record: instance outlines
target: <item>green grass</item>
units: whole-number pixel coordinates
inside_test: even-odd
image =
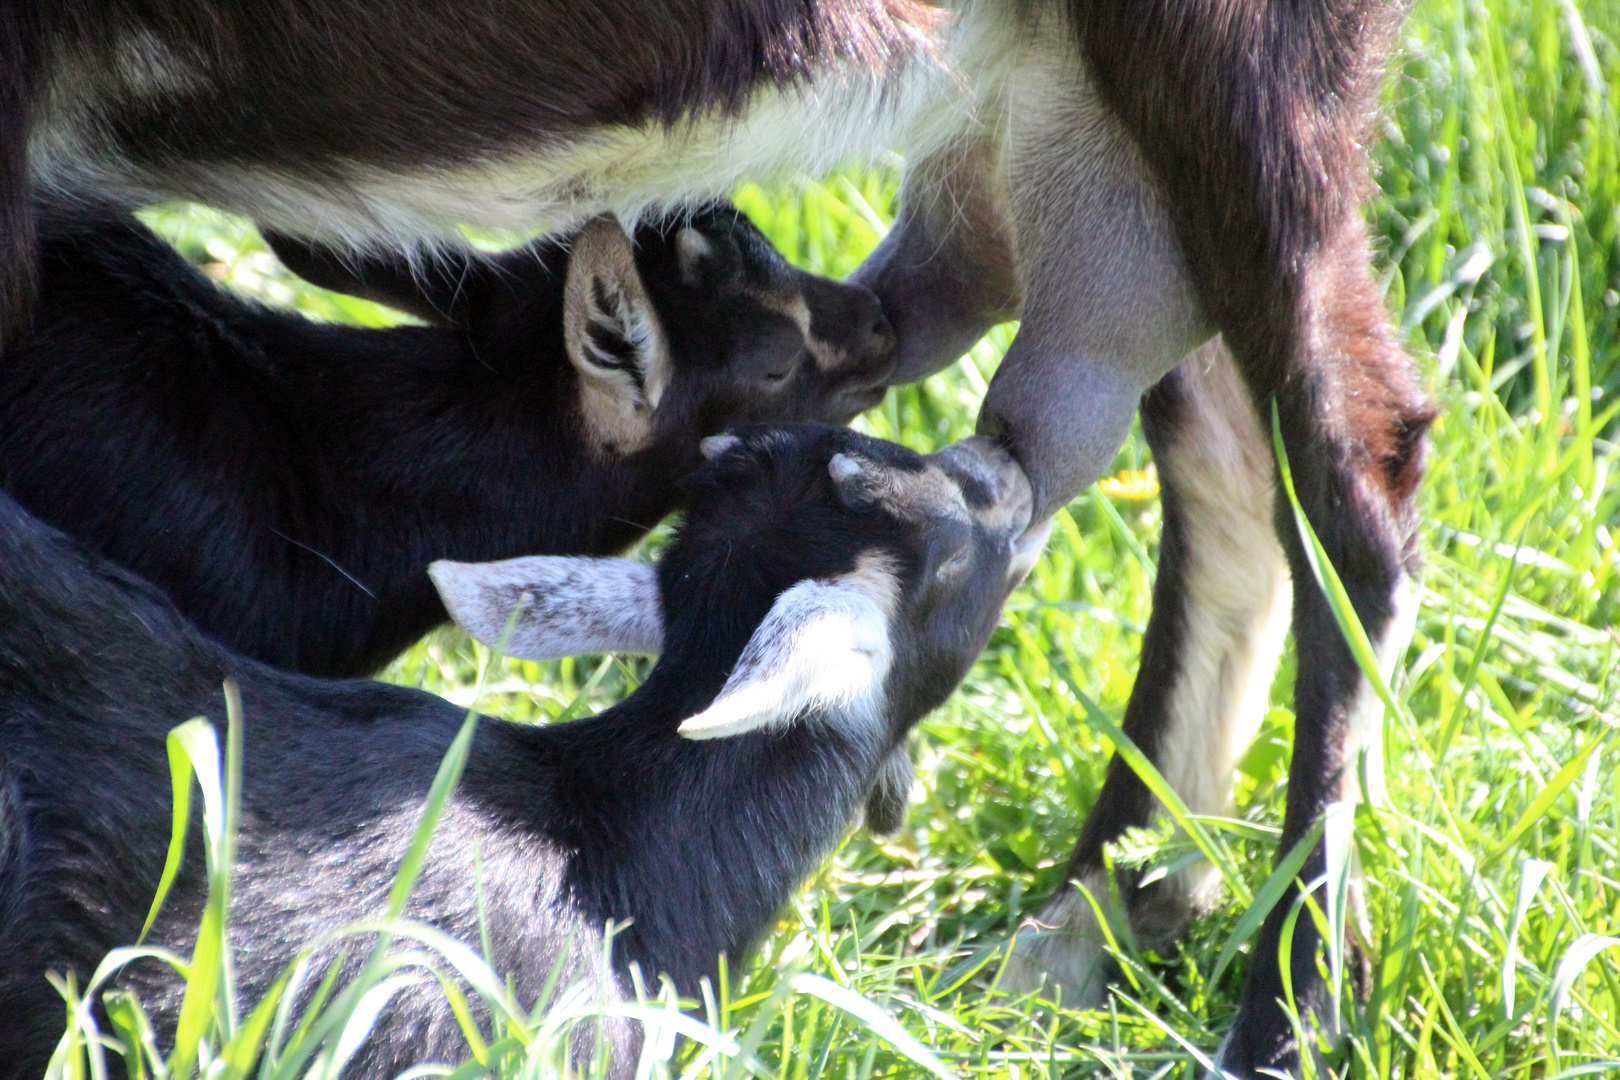
[[[1422,500],[1428,563],[1416,636],[1391,682],[1396,706],[1385,720],[1388,802],[1356,809],[1356,861],[1366,884],[1374,996],[1349,1010],[1350,1041],[1327,1059],[1354,1077],[1552,1077],[1620,1056],[1620,954],[1607,934],[1620,933],[1619,635],[1611,628],[1620,610],[1620,470],[1610,410],[1620,391],[1620,1],[1423,0],[1408,23],[1385,92],[1387,120],[1373,149],[1382,190],[1370,209],[1389,306],[1443,405]],[[1220,956],[1242,942],[1242,907],[1228,895],[1170,955],[1121,955],[1129,977],[1103,1013],[1056,1013],[989,993],[1011,929],[1051,892],[1113,748],[1074,687],[1117,720],[1130,692],[1149,603],[1159,519],[1145,444],[1133,435],[1116,460],[1117,480],[1076,500],[1060,518],[1048,551],[960,692],[915,735],[920,792],[904,833],[885,843],[856,833],[799,895],[760,954],[689,1012],[717,1033],[675,1052],[670,1074],[733,1078],[750,1068],[786,1080],[922,1074],[904,1031],[960,1076],[1190,1076],[1232,1018],[1248,957],[1245,946],[1212,983]],[[470,704],[483,677],[482,707],[515,720],[542,721],[605,707],[635,685],[646,666],[591,659],[540,665],[491,659],[457,633],[439,632],[407,652],[387,676]],[[843,275],[873,246],[893,206],[893,177],[872,174],[772,191],[742,190],[738,200],[790,257],[811,269]],[[1291,738],[1291,658],[1285,658],[1263,728],[1240,769],[1234,824],[1205,826],[1250,893],[1260,892],[1273,862]],[[890,396],[860,424],[926,451],[965,435],[1013,327],[1003,327],[953,369]],[[331,318],[386,322],[379,308],[318,293],[281,276],[241,225],[185,208],[153,217],[187,251],[247,289]],[[568,1010],[517,1015],[535,1003],[513,1003],[506,1029],[481,1033],[485,1045],[532,1028],[534,1047],[490,1062],[501,1074],[552,1075]],[[1165,862],[1187,849],[1176,837],[1137,835],[1117,858]],[[838,998],[852,989],[882,1011]]]

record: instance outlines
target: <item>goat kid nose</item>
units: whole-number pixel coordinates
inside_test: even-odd
[[[804,291],[813,313],[810,332],[846,357],[846,373],[866,380],[886,379],[897,357],[898,336],[875,293],[859,284],[822,281],[811,281]]]
[[[1034,504],[1032,487],[1023,469],[1006,449],[993,440],[982,436],[973,436],[939,450],[937,455],[968,476],[988,497],[988,506],[972,508],[986,529],[1017,535],[1024,533],[1030,524]]]
[[[874,357],[890,358],[894,353],[898,343],[898,336],[875,294],[868,293],[863,299],[869,305],[869,311],[862,313],[867,317],[857,321],[857,325],[865,325],[865,351]]]

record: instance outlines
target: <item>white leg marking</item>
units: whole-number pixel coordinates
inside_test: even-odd
[[[1190,355],[1184,367],[1190,399],[1172,450],[1158,466],[1181,498],[1188,532],[1184,639],[1157,766],[1193,814],[1223,814],[1229,809],[1234,772],[1267,709],[1271,684],[1290,620],[1291,588],[1287,562],[1276,536],[1273,516],[1275,473],[1269,442],[1224,343],[1217,339]],[[1174,887],[1191,909],[1210,900],[1219,879],[1212,867],[1202,865],[1183,871]]]

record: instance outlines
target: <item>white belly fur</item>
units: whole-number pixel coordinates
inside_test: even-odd
[[[337,175],[308,176],[218,163],[187,163],[158,173],[108,153],[109,139],[98,138],[91,111],[71,93],[55,93],[31,141],[30,154],[38,183],[68,197],[92,195],[137,205],[184,197],[246,215],[265,227],[359,250],[454,243],[462,226],[524,234],[556,230],[609,210],[628,222],[645,214],[728,194],[740,181],[823,175],[842,164],[868,162],[895,148],[927,154],[973,123],[994,123],[1001,73],[1013,56],[1012,34],[969,9],[949,37],[948,63],[918,57],[886,85],[868,71],[828,71],[810,86],[795,90],[762,89],[741,117],[703,120],[675,128],[609,128],[573,143],[515,150],[506,157],[454,166],[389,172],[363,163],[338,164]],[[57,87],[83,85],[67,70]]]

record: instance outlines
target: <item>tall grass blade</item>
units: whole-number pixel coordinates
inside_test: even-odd
[[[1053,661],[1053,666],[1084,710],[1087,723],[1112,741],[1116,750],[1153,794],[1178,826],[1220,872],[1228,887],[1241,904],[1247,905],[1253,900],[1249,889],[1230,858],[1223,843],[1212,837],[1192,815],[1181,799],[1147,757],[1123,731],[1081,688],[1066,665]]]
[[[1271,404],[1272,437],[1277,468],[1292,510],[1307,561],[1352,654],[1363,676],[1392,715],[1401,716],[1403,712],[1392,694],[1381,664],[1338,574],[1305,514],[1296,492],[1281,432],[1276,401]]]
[[[1503,1013],[1505,1019],[1514,1017],[1517,978],[1518,942],[1520,929],[1537,892],[1548,874],[1555,868],[1553,863],[1541,859],[1529,858],[1522,863],[1520,879],[1513,914],[1507,929],[1507,938],[1501,970]]]
[[[1340,801],[1328,804],[1322,817],[1328,930],[1326,943],[1334,1014],[1333,1025],[1335,1031],[1343,1030],[1341,1011],[1344,991],[1345,951],[1354,843],[1355,807],[1353,803]]]
[[[1620,936],[1587,933],[1580,936],[1567,949],[1556,970],[1548,993],[1547,1039],[1554,1069],[1561,1069],[1561,1048],[1558,1030],[1559,1019],[1569,994],[1588,966],[1601,952],[1620,944]]]
[[[227,926],[230,881],[241,776],[241,703],[233,680],[227,680],[227,765],[235,771],[221,775],[219,750],[213,727],[200,718],[181,725],[170,734],[171,746],[178,745],[194,772],[203,795],[205,832],[208,843],[208,891],[176,1024],[174,1048],[167,1066],[171,1080],[188,1080],[196,1066],[200,1046],[216,1022],[230,1031],[234,1004],[221,999],[232,993]]]
[[[167,752],[171,779],[172,815],[171,835],[165,862],[153,900],[136,944],[144,942],[165,902],[183,861],[190,817],[190,799],[193,767],[185,745],[172,731],[166,739]],[[200,717],[192,723],[206,723]],[[214,755],[217,762],[217,746]]]
[[[340,1076],[344,1068],[370,1034],[383,1010],[397,993],[420,983],[424,977],[418,974],[402,974],[385,978],[368,988],[348,1014],[342,1029],[327,1058],[318,1064],[315,1074],[334,1080]]]
[[[1612,732],[1606,731],[1595,736],[1551,779],[1509,829],[1504,837],[1484,861],[1486,865],[1500,858],[1513,848],[1521,836],[1540,820],[1551,805],[1582,773],[1588,759],[1612,738]]]
[[[911,1061],[942,1080],[957,1080],[957,1074],[945,1065],[936,1055],[902,1027],[894,1018],[870,1000],[821,976],[802,972],[793,976],[790,981],[793,989],[820,999],[857,1019],[867,1030],[883,1039]]]
[[[1249,941],[1298,877],[1302,868],[1322,836],[1324,821],[1320,818],[1277,864],[1245,910],[1225,942],[1208,978],[1210,986],[1216,986],[1239,950]]]

